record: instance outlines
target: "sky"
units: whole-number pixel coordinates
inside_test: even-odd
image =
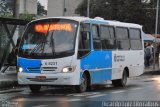
[[[41,5],[45,7],[46,11],[47,10],[48,0],[38,0],[41,4]]]

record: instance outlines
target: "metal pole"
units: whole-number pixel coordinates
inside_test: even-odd
[[[156,13],[156,25],[155,30],[155,34],[157,34],[158,23],[158,19],[159,9],[159,0],[157,0],[157,4]]]
[[[19,7],[20,3],[19,5],[20,1],[21,0],[14,0],[14,8],[13,17],[15,18],[19,18]]]
[[[63,3],[63,16],[65,16],[66,8],[66,0],[64,0]]]
[[[89,14],[90,10],[90,0],[87,0],[87,17],[90,17],[90,12]]]
[[[156,46],[155,48],[156,44],[157,33],[158,25],[158,21],[159,7],[159,0],[157,0],[156,14],[156,18],[155,29],[155,34],[154,47],[155,50]],[[154,49],[154,62],[153,68],[155,69],[155,63],[156,53]]]

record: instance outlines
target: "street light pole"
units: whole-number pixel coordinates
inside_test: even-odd
[[[87,0],[87,17],[91,16],[90,15],[90,0]]]
[[[156,13],[156,17],[155,30],[155,36],[154,47],[155,49],[156,43],[157,34],[158,32],[157,33],[158,25],[158,21],[159,7],[159,0],[157,0]],[[155,70],[155,63],[156,53],[154,49],[154,63],[153,67]]]
[[[66,0],[64,0],[63,3],[63,16],[65,16],[66,10]]]
[[[158,19],[159,7],[159,0],[157,0],[157,1],[156,14],[156,21],[155,30],[155,34],[157,34],[158,23]]]
[[[19,10],[20,0],[14,0],[14,8],[13,17],[15,18],[19,18]]]

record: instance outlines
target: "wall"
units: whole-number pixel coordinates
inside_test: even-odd
[[[20,0],[20,2],[19,13],[23,13],[28,12],[30,14],[37,14],[37,0]]]
[[[47,16],[51,17],[62,16],[63,16],[63,14],[66,16],[77,16],[77,14],[75,14],[75,10],[77,7],[82,1],[83,0],[52,0],[48,0],[48,12]],[[65,1],[65,6],[67,11],[64,13],[63,9],[64,11],[64,1]]]

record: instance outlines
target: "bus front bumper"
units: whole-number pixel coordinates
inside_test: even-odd
[[[21,85],[29,85],[33,84],[38,85],[79,85],[79,79],[76,75],[75,77],[75,73],[67,73],[63,74],[65,73],[48,74],[44,74],[28,73],[18,73],[18,83]]]

